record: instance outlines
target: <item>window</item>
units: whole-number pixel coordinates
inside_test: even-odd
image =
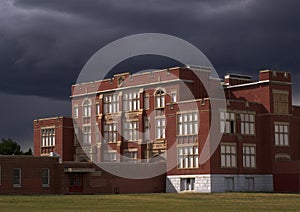
[[[144,138],[147,142],[150,138],[150,132],[149,123],[149,119],[146,117],[144,117]]]
[[[104,127],[104,138],[106,142],[117,142],[118,137],[117,124],[118,123],[111,123],[109,124],[105,124]]]
[[[155,102],[156,108],[163,108],[165,105],[165,93],[164,91],[159,89],[159,91],[158,89],[155,93]]]
[[[255,133],[255,123],[254,119],[255,119],[253,114],[240,114],[241,120],[241,134],[252,135],[256,134]]]
[[[21,187],[21,169],[19,168],[14,168],[13,171],[13,186],[16,187]]]
[[[288,146],[289,144],[289,127],[288,123],[275,123],[275,145],[278,146]]]
[[[83,117],[90,117],[91,115],[91,104],[90,100],[84,100],[83,105]]]
[[[235,114],[231,112],[221,112],[220,115],[220,129],[222,133],[235,133]]]
[[[104,112],[105,114],[110,113],[115,113],[119,111],[119,95],[115,93],[116,94],[109,94],[104,96]]]
[[[136,91],[132,92],[124,93],[123,98],[123,110],[126,111],[132,111],[139,110],[140,108],[140,95],[138,91]]]
[[[96,105],[96,114],[99,115],[100,113],[100,106],[98,102]]]
[[[147,94],[144,98],[144,108],[145,110],[149,109],[149,97]]]
[[[124,155],[123,155],[124,157],[123,158],[125,162],[136,162],[137,160],[137,150],[135,149],[130,149],[128,150],[124,150]]]
[[[255,145],[244,145],[243,148],[243,167],[248,168],[255,168],[256,166],[256,149]]]
[[[132,121],[130,122],[125,122],[124,125],[123,130],[124,128],[124,138],[129,141],[137,141],[139,139],[138,122],[136,121]]]
[[[156,127],[155,125],[156,129],[155,134],[156,135],[156,139],[161,139],[165,138],[165,118],[156,118]]]
[[[194,135],[198,134],[198,113],[196,112],[193,112],[189,113],[177,114],[177,126],[178,130],[177,134],[181,136],[190,135]]]
[[[178,168],[182,169],[185,168],[198,168],[198,146],[194,145],[193,146],[189,145],[190,146],[185,145],[187,146],[178,146]]]
[[[176,92],[172,92],[171,95],[171,101],[173,102],[177,102],[177,99]]]
[[[235,167],[237,166],[236,161],[236,145],[234,144],[221,144],[221,167],[230,168]]]
[[[195,178],[181,178],[180,181],[180,191],[194,191],[195,189]]]
[[[110,151],[105,151],[104,154],[104,162],[116,162],[117,160],[117,152],[112,150],[108,150]]]
[[[47,129],[43,129],[41,130],[42,138],[42,145],[40,146],[45,147],[54,147],[55,145],[55,128],[45,128]]]
[[[89,126],[84,126],[83,129],[83,144],[91,144],[91,127]]]
[[[79,109],[78,105],[76,105],[74,106],[74,110],[73,114],[74,118],[78,118],[79,113]]]
[[[280,90],[273,90],[273,97],[274,113],[278,113],[287,114],[289,113],[288,97],[288,91]]]
[[[42,187],[49,187],[50,183],[50,170],[47,168],[43,168],[42,171]]]

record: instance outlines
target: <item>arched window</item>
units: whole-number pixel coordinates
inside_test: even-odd
[[[160,89],[156,91],[155,94],[155,102],[156,108],[163,108],[165,105],[165,92],[162,90]]]
[[[83,106],[83,117],[90,117],[91,115],[91,104],[90,100],[86,99],[85,101],[84,99]]]

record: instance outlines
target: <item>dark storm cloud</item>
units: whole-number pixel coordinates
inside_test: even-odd
[[[16,125],[14,120],[8,117],[6,126],[0,126],[2,136],[9,136],[12,131],[8,130],[7,126],[22,129],[26,123],[27,128],[21,133],[15,132],[16,136],[30,138],[32,126],[27,125],[35,118],[34,111],[38,111],[40,117],[51,115],[48,111],[54,111],[61,115],[68,115],[69,111],[64,106],[60,111],[57,102],[50,99],[68,100],[70,93],[70,84],[75,83],[78,75],[85,62],[99,49],[110,42],[127,35],[149,32],[164,33],[180,37],[195,45],[206,54],[221,76],[228,71],[257,76],[258,70],[267,68],[285,70],[293,72],[293,82],[300,81],[300,58],[300,1],[296,0],[283,1],[267,0],[207,0],[203,1],[195,0],[149,0],[145,1],[135,0],[0,0],[0,92],[5,93],[0,100],[6,104],[5,108],[0,103],[0,111],[8,110],[15,107],[14,96],[22,96],[26,95],[47,98],[47,104],[36,100],[34,104],[27,103],[17,118],[25,120]],[[116,66],[121,70],[139,67],[144,68],[153,68],[149,59],[140,59],[133,62],[126,63]],[[300,104],[299,83],[294,84],[294,102]],[[159,60],[154,65],[163,67],[169,64],[164,60]],[[170,60],[169,65],[175,64]]]
[[[45,74],[37,77],[38,81],[42,76],[45,81],[50,73],[57,77],[57,86],[69,86],[64,83],[67,77],[73,82],[76,75],[84,63],[98,48],[115,39],[129,34],[147,32],[159,32],[176,35],[196,45],[206,54],[221,73],[228,71],[251,72],[261,68],[270,68],[290,70],[297,70],[299,66],[297,59],[299,52],[299,15],[300,1],[284,1],[264,0],[266,1],[244,0],[216,1],[200,1],[196,0],[182,1],[177,0],[153,1],[114,0],[110,1],[89,0],[85,1],[79,0],[50,1],[32,0],[18,0],[13,3],[16,8],[26,10],[31,18],[28,30],[28,38],[37,48],[31,63],[35,63],[42,50],[43,45],[48,45],[47,52],[43,52],[46,62],[36,65],[32,69],[40,73],[47,70]],[[36,36],[42,40],[35,44]],[[29,57],[24,59],[30,64]],[[24,26],[22,33],[27,30]],[[51,86],[52,82],[46,85]]]

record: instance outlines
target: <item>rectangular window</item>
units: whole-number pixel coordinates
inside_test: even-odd
[[[164,108],[165,106],[165,94],[163,90],[157,90],[155,94],[155,102],[156,108]]]
[[[109,95],[105,95],[103,99],[104,103],[104,114],[116,113],[119,112],[119,95],[117,94],[107,94]]]
[[[138,91],[134,91],[130,92],[124,93],[123,98],[123,110],[126,111],[135,111],[140,109],[140,95]]]
[[[149,97],[147,94],[144,98],[144,108],[145,110],[149,109]]]
[[[42,171],[42,187],[49,187],[50,185],[50,172],[49,168],[43,168]]]
[[[198,168],[198,146],[194,145],[193,146],[189,145],[185,145],[187,146],[178,146],[178,168],[182,169],[187,168]]]
[[[221,151],[221,167],[228,168],[233,168],[237,166],[236,162],[237,160],[236,145],[234,144],[222,144],[220,145]]]
[[[41,129],[42,140],[41,147],[54,147],[55,145],[55,128],[44,128],[46,129]]]
[[[105,124],[104,127],[104,138],[106,142],[117,142],[118,136],[117,123],[112,123],[108,124]]]
[[[105,151],[104,154],[104,162],[116,162],[117,160],[117,152],[115,151],[109,150],[111,151]]]
[[[155,133],[156,137],[156,139],[164,139],[165,137],[165,118],[156,118],[156,126],[155,124],[156,129]]]
[[[79,114],[79,108],[77,104],[74,108],[74,113],[73,111],[74,117],[74,118],[78,118]]]
[[[171,101],[173,102],[177,102],[177,97],[176,92],[172,92],[171,95]]]
[[[274,127],[275,135],[275,145],[278,146],[288,146],[289,144],[289,124],[287,123],[275,123]]]
[[[195,178],[181,178],[180,181],[180,191],[194,191],[195,189]]]
[[[16,187],[21,187],[21,169],[19,168],[14,168],[13,171],[13,186]]]
[[[235,133],[235,114],[231,112],[221,112],[220,115],[220,129],[222,133],[233,133],[231,134]]]
[[[240,114],[241,120],[241,134],[250,135],[254,135],[255,133],[255,116],[252,114],[242,114],[244,113]]]
[[[194,135],[198,134],[198,113],[196,112],[192,112],[190,113],[186,113],[178,114],[177,117],[177,134],[180,136]]]
[[[256,149],[255,145],[244,145],[243,148],[243,167],[248,168],[255,168],[256,166]]]
[[[289,113],[288,97],[288,91],[280,90],[273,90],[273,97],[274,113],[288,114]]]
[[[124,132],[123,136],[124,134],[124,139],[130,141],[136,141],[140,138],[139,137],[138,122],[136,121],[132,121],[128,122],[125,122],[123,128]]]
[[[100,113],[100,106],[98,102],[96,105],[96,114],[99,115]]]
[[[149,119],[146,117],[144,117],[144,138],[146,141],[150,140],[150,132],[149,123]]]
[[[83,129],[83,144],[91,144],[91,126],[84,126]]]
[[[125,162],[137,162],[137,150],[133,149],[135,150],[124,150],[123,159]]]

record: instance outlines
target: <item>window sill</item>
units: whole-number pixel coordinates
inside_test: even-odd
[[[44,188],[50,188],[50,185],[45,185],[47,184],[41,186]]]
[[[21,188],[22,186],[18,184],[14,184],[13,187],[16,188]]]

